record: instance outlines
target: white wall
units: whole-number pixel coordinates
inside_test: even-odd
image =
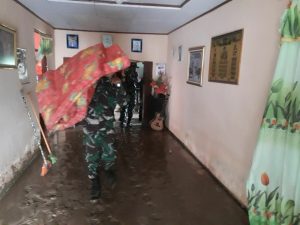
[[[132,34],[110,33],[113,37],[113,42],[119,45],[122,49],[132,60],[145,61],[151,61],[155,64],[156,63],[167,63],[167,57],[168,35],[154,35]],[[55,56],[56,54],[55,63],[55,68],[59,67],[63,62],[63,57],[70,57],[74,55],[81,50],[88,47],[101,42],[101,37],[102,33],[96,32],[69,31],[63,30],[55,30]],[[66,46],[66,34],[79,34],[79,49],[68,49]],[[131,53],[131,38],[137,38],[143,40],[143,49],[142,53]]]
[[[279,49],[279,21],[287,2],[282,0],[235,0],[174,32],[169,35],[168,56],[168,73],[172,78],[171,97],[169,103],[169,128],[191,151],[200,161],[204,163],[221,182],[241,201],[245,203],[245,185],[257,139],[260,124]],[[235,85],[208,82],[209,61],[211,37],[237,30],[244,28],[244,33],[241,62],[239,84]],[[203,87],[193,86],[186,83],[187,77],[187,66],[188,48],[205,45],[204,78]],[[183,45],[183,62],[178,62],[177,57],[172,54],[173,47],[177,48],[179,45]]]
[[[5,184],[9,182],[20,168],[25,160],[29,159],[34,149],[32,129],[28,119],[20,93],[21,86],[16,69],[0,69],[0,106],[1,104],[0,118],[0,194],[3,189]],[[31,83],[24,88],[29,91],[34,91],[35,83],[35,74],[34,70],[35,66],[33,34],[35,28],[49,34],[53,34],[53,30],[15,2],[10,0],[1,0],[0,15],[0,23],[15,29],[17,32],[17,47],[19,47],[27,49],[27,56],[28,70]],[[53,55],[49,57],[49,68],[53,67],[54,63],[54,57]]]

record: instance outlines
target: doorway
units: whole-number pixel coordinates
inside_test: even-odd
[[[149,123],[152,118],[151,107],[151,103],[152,89],[150,85],[150,84],[152,81],[153,62],[147,61],[145,61],[143,62],[144,66],[144,71],[142,87],[142,111],[141,109],[142,117],[142,125],[144,126],[148,126]]]
[[[130,97],[129,104],[125,107],[122,108],[118,106],[115,111],[115,118],[119,118],[120,125],[126,127],[134,126],[147,125],[151,119],[151,115],[149,112],[150,108],[151,94],[151,88],[150,84],[152,80],[152,73],[153,63],[145,61],[135,61],[131,60],[131,72],[127,73],[127,75],[125,70],[125,79],[133,79],[128,82],[130,87],[126,87],[127,81],[125,81],[125,88],[127,92],[129,92],[128,96]]]

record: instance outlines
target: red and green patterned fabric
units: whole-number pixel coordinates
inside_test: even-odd
[[[88,105],[94,93],[94,85],[98,79],[106,75],[111,74],[129,67],[130,63],[129,59],[120,48],[119,46],[115,44],[108,48],[105,48],[102,43],[100,43],[81,51],[71,58],[65,63],[55,70],[50,70],[43,74],[39,80],[36,89],[39,107],[39,110],[43,117],[46,126],[49,131],[62,130],[72,126],[81,121],[86,115]]]

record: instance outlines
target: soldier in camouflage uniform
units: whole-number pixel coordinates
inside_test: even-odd
[[[119,119],[121,127],[123,127],[125,120],[127,125],[125,126],[130,127],[131,120],[133,115],[133,110],[135,106],[137,83],[138,85],[138,79],[137,81],[138,75],[136,71],[137,65],[134,61],[134,63],[131,63],[130,67],[126,70],[125,71],[125,79],[123,82],[128,98],[128,104],[125,106],[121,107],[120,117]],[[127,120],[126,122],[126,117],[125,115],[127,111]]]
[[[91,194],[91,200],[100,198],[101,194],[101,186],[99,174],[99,168],[103,167],[106,175],[111,184],[115,181],[115,173],[114,168],[116,157],[116,152],[114,140],[115,131],[114,130],[114,110],[117,103],[121,106],[126,105],[126,91],[121,87],[115,83],[121,84],[114,78],[104,77],[99,80],[92,100],[88,108],[83,129],[85,150],[85,159],[87,163],[88,171],[88,176],[92,183]]]

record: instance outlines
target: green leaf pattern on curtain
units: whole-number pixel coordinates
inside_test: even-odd
[[[290,8],[286,10],[282,18],[281,22],[281,26],[280,30],[282,37],[295,38],[300,37],[300,15],[299,11],[300,1],[298,0],[296,1],[294,1],[290,4],[292,4]]]
[[[279,191],[279,187],[277,187],[273,190],[271,192],[258,190],[254,184],[252,184],[251,188],[248,192],[248,212],[249,216],[250,224],[261,225],[300,225],[300,214],[294,215],[295,200],[284,200]],[[267,187],[269,181],[265,181],[269,179],[267,174],[263,173],[261,177],[261,183]]]
[[[39,49],[38,51],[40,55],[46,55],[46,56],[52,53],[53,49],[53,40],[50,38],[43,36],[41,36],[41,40]]]
[[[247,184],[248,210],[250,225],[300,225],[300,13],[299,8],[300,4],[300,0],[293,0],[288,8],[284,13],[282,18],[280,31],[282,36],[282,42],[271,88],[269,94],[263,117],[262,125],[260,129],[259,136]]]
[[[283,129],[284,130],[288,129],[292,132],[300,131],[300,90],[299,85],[297,81],[289,85],[284,85],[284,80],[281,78],[273,82],[268,100],[264,113],[262,126],[265,126],[269,128]]]

